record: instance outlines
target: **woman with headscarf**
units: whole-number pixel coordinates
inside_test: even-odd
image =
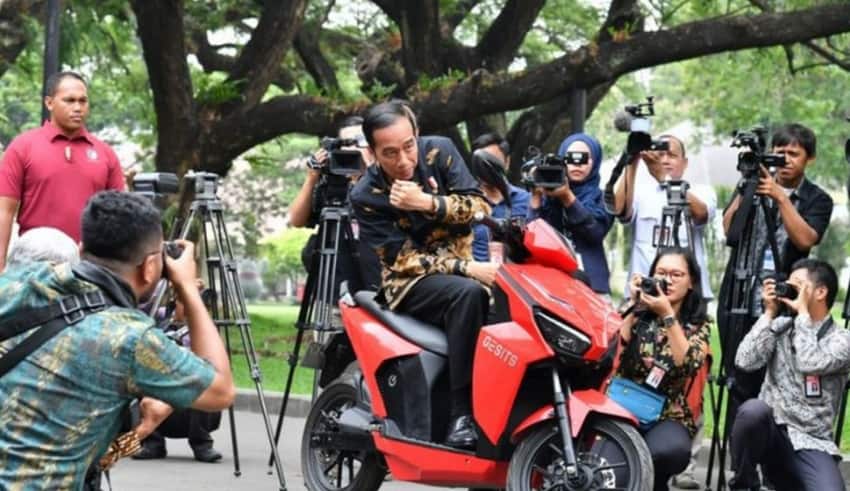
[[[528,192],[522,189],[511,185],[507,179],[504,164],[499,157],[483,149],[479,149],[474,152],[470,161],[469,169],[471,173],[478,181],[484,195],[491,207],[491,217],[499,219],[527,216],[530,196]],[[473,255],[476,261],[487,261],[491,260],[489,252],[490,232],[486,226],[479,224],[474,226]]]
[[[602,149],[600,143],[592,136],[582,133],[577,133],[567,137],[560,145],[558,155],[563,156],[567,154],[586,154],[587,158],[580,164],[567,164],[566,174],[567,182],[561,187],[550,190],[534,190],[530,202],[531,209],[529,213],[531,217],[541,217],[569,239],[578,254],[592,289],[598,293],[608,295],[610,291],[608,280],[609,272],[603,241],[613,223],[613,217],[604,210],[599,171],[602,159]]]

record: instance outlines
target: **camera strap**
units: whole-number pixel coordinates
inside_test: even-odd
[[[615,192],[614,188],[616,183],[619,179],[632,157],[631,153],[624,151],[620,156],[618,161],[612,171],[603,193],[603,198],[604,206],[607,212],[621,219],[623,218],[623,213],[617,213],[615,207]]]
[[[0,358],[0,378],[4,375],[29,355],[53,337],[69,326],[77,323],[90,314],[101,310],[113,304],[101,291],[97,290],[80,294],[64,296],[46,306],[23,309],[0,322],[0,343],[13,337],[40,326],[40,328]]]

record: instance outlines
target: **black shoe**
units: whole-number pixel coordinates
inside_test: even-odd
[[[166,448],[162,447],[157,448],[157,447],[146,446],[142,445],[142,447],[140,451],[132,456],[132,459],[139,460],[143,460],[164,459],[167,455]]]
[[[477,435],[471,415],[459,416],[450,422],[448,434],[445,443],[448,446],[459,448],[469,448],[475,446],[477,439]]]
[[[213,463],[218,461],[222,459],[222,454],[215,450],[211,445],[208,446],[193,448],[194,457],[197,461],[209,463]]]

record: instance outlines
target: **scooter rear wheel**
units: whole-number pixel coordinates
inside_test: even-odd
[[[573,481],[567,478],[563,455],[561,435],[555,424],[540,426],[524,438],[513,454],[508,471],[508,491],[539,491],[543,490],[574,491],[593,491],[611,489],[638,491],[652,489],[654,474],[649,450],[643,438],[634,428],[623,422],[607,419],[596,419],[586,426],[574,443],[579,469]]]
[[[301,464],[306,486],[310,491],[376,491],[382,483],[386,472],[381,463],[379,455],[373,451],[364,450],[356,452],[336,449],[316,443],[315,434],[338,431],[338,420],[343,411],[356,403],[357,391],[352,385],[339,381],[328,385],[314,403],[306,420],[301,449]]]

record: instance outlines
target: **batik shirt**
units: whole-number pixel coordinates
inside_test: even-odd
[[[423,277],[433,274],[448,274],[465,275],[468,262],[473,260],[471,223],[476,212],[490,213],[490,209],[462,158],[451,141],[443,137],[418,137],[418,164],[411,180],[417,182],[423,190],[436,198],[437,208],[435,213],[411,212],[394,208],[388,200],[392,184],[377,164],[370,167],[351,192],[351,203],[360,228],[360,239],[377,252],[382,266],[382,284],[378,299],[395,308],[413,286]]]
[[[776,424],[787,426],[788,436],[795,450],[818,450],[834,455],[841,455],[833,440],[833,424],[850,370],[850,332],[831,323],[825,326],[826,319],[815,323],[808,315],[798,316],[794,319],[784,316],[772,320],[762,315],[739,345],[735,359],[736,366],[745,371],[754,371],[767,366],[766,376],[758,398],[772,408]],[[819,393],[807,392],[806,384],[816,382]]]
[[[119,430],[122,410],[136,396],[147,395],[164,401],[175,407],[188,407],[211,384],[215,373],[211,365],[168,339],[154,324],[153,320],[137,310],[113,306],[103,311],[91,314],[53,337],[0,379],[0,490],[81,489],[85,473],[90,464],[104,452]],[[98,289],[95,285],[76,277],[69,266],[37,263],[0,275],[0,320],[23,308],[45,306],[65,294],[79,294]],[[36,330],[31,330],[1,344],[0,352],[5,353]]]
[[[668,399],[659,420],[671,420],[680,422],[686,427],[691,437],[695,436],[697,429],[694,418],[687,401],[688,384],[706,360],[706,348],[709,344],[710,329],[708,321],[696,327],[689,324],[685,327],[685,334],[689,346],[683,362],[680,366],[675,366],[668,337],[668,330],[657,317],[644,314],[634,325],[629,343],[622,352],[618,375],[642,384],[656,365],[666,368],[666,372],[657,390]]]

